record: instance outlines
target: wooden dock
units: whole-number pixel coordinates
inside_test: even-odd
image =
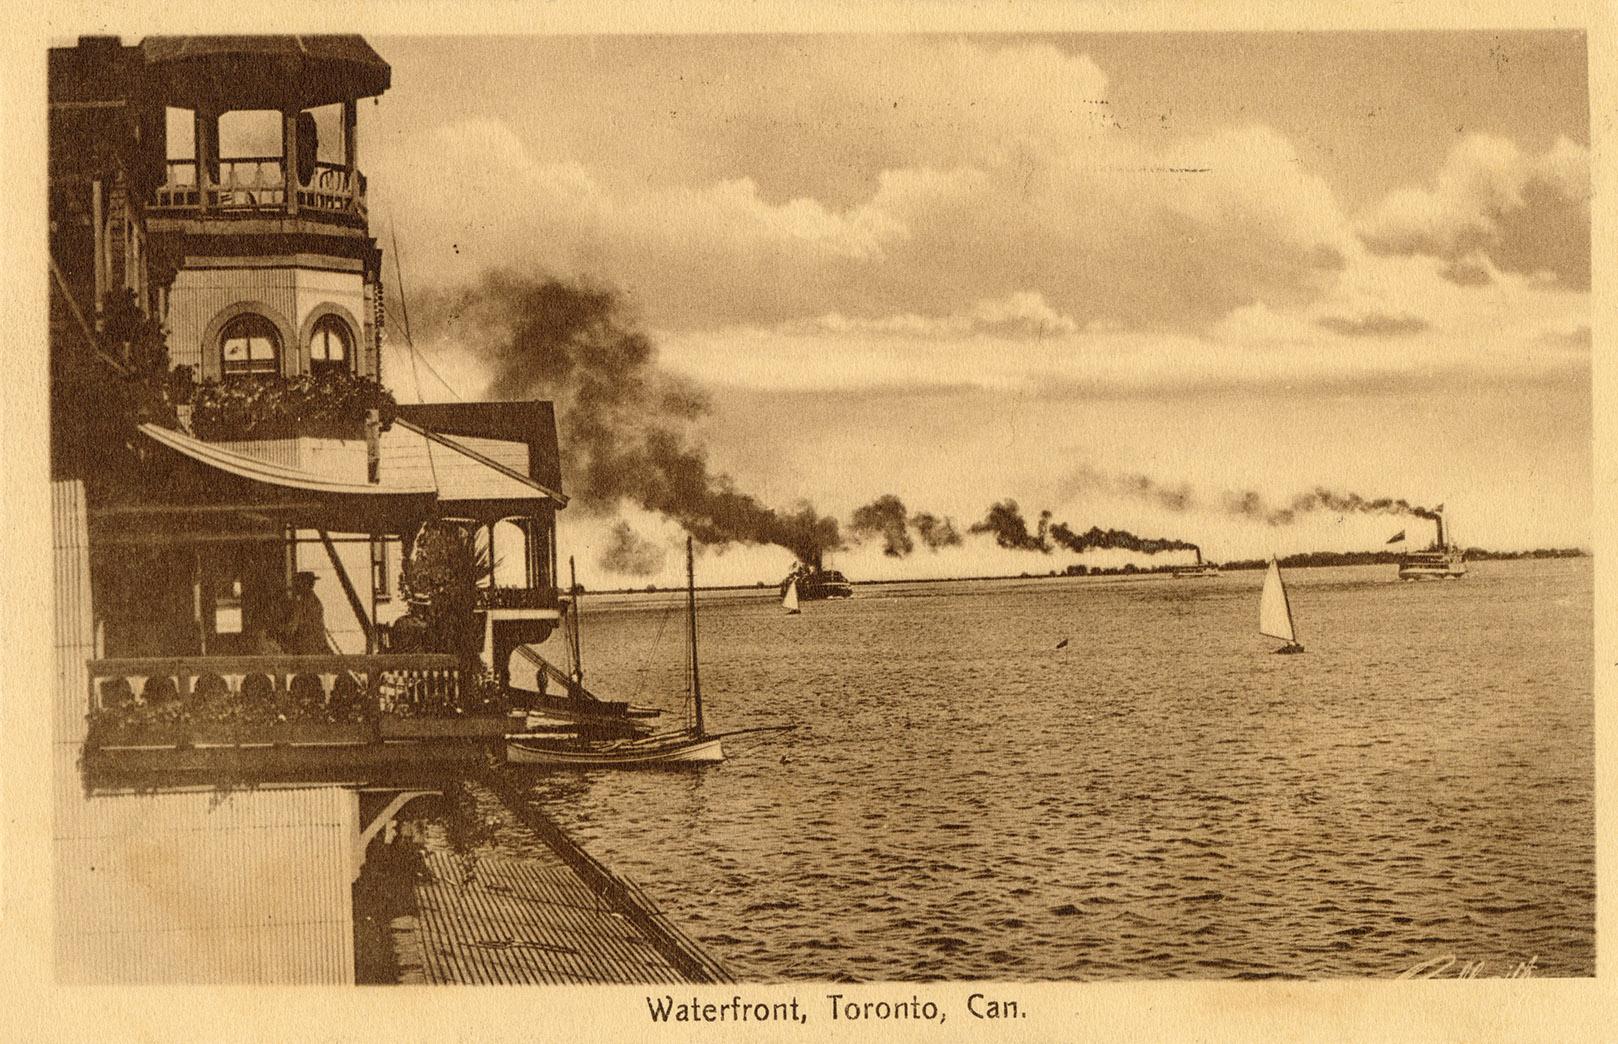
[[[427,856],[428,879],[418,883],[415,890],[421,941],[421,964],[424,982],[489,985],[636,983],[678,983],[685,980],[676,967],[653,947],[626,916],[609,908],[564,864],[549,865],[534,859],[471,859],[446,852]]]
[[[635,984],[733,981],[724,968],[667,920],[650,898],[588,855],[550,821],[515,801],[500,800],[501,783],[497,776],[467,785],[479,793],[480,805],[495,799],[513,826],[532,834],[537,842],[518,855],[507,852],[427,852],[424,873],[414,886],[415,917],[394,924],[393,943],[402,981],[435,984],[504,985],[571,984]]]

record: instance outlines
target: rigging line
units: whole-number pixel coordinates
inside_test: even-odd
[[[396,227],[389,216],[389,228],[393,249],[393,255],[404,327],[405,342],[410,352],[412,375],[418,402],[425,401],[421,389],[416,362],[416,355],[411,334],[407,302],[403,280],[401,263],[397,240]]]
[[[660,647],[665,627],[672,614],[672,610],[660,614],[658,629],[652,640],[649,648],[643,652],[636,689],[631,700],[639,698],[645,687],[647,668],[647,663]]]
[[[459,401],[466,401],[465,397],[460,394],[442,375],[432,364],[423,352],[411,343],[409,347],[416,357],[419,357],[421,362],[446,390]]]
[[[420,388],[417,360],[428,369],[429,373],[458,401],[466,401],[465,397],[433,366],[426,356],[414,343],[408,311],[408,303],[401,268],[400,253],[397,241],[396,227],[389,218],[390,237],[392,241],[395,265],[406,344],[411,354],[411,363],[418,401],[425,401]]]

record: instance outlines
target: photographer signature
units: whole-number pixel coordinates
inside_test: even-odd
[[[1487,961],[1460,961],[1455,954],[1446,954],[1425,960],[1399,974],[1398,979],[1439,978],[1473,979],[1497,976],[1487,970]],[[1537,964],[1537,954],[1526,961],[1520,961],[1502,976],[1509,979],[1532,978]]]

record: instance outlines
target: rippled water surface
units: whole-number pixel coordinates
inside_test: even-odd
[[[1533,957],[1538,975],[1594,974],[1591,565],[1582,561],[1476,563],[1464,582],[1394,583],[1391,567],[1296,570],[1287,575],[1306,655],[1281,657],[1254,631],[1261,572],[1194,580],[1043,580],[862,587],[852,601],[808,604],[796,618],[762,595],[719,593],[699,598],[703,681],[710,730],[798,721],[798,731],[731,738],[724,764],[694,771],[533,774],[531,798],[609,864],[643,884],[677,922],[747,980],[984,978],[1047,979],[1391,975],[1445,953],[1499,975]],[[667,597],[600,599],[583,614],[587,682],[599,691],[677,709],[683,689],[683,621]]]

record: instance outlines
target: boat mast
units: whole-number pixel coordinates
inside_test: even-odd
[[[694,555],[692,538],[688,535],[687,544],[688,599],[688,618],[689,652],[691,660],[691,681],[694,712],[694,734],[699,738],[704,735],[703,712],[698,669],[694,578]]]
[[[573,622],[572,633],[573,671],[575,684],[581,687],[583,675],[580,640],[579,589],[577,582],[574,556],[569,556],[571,607]]]

